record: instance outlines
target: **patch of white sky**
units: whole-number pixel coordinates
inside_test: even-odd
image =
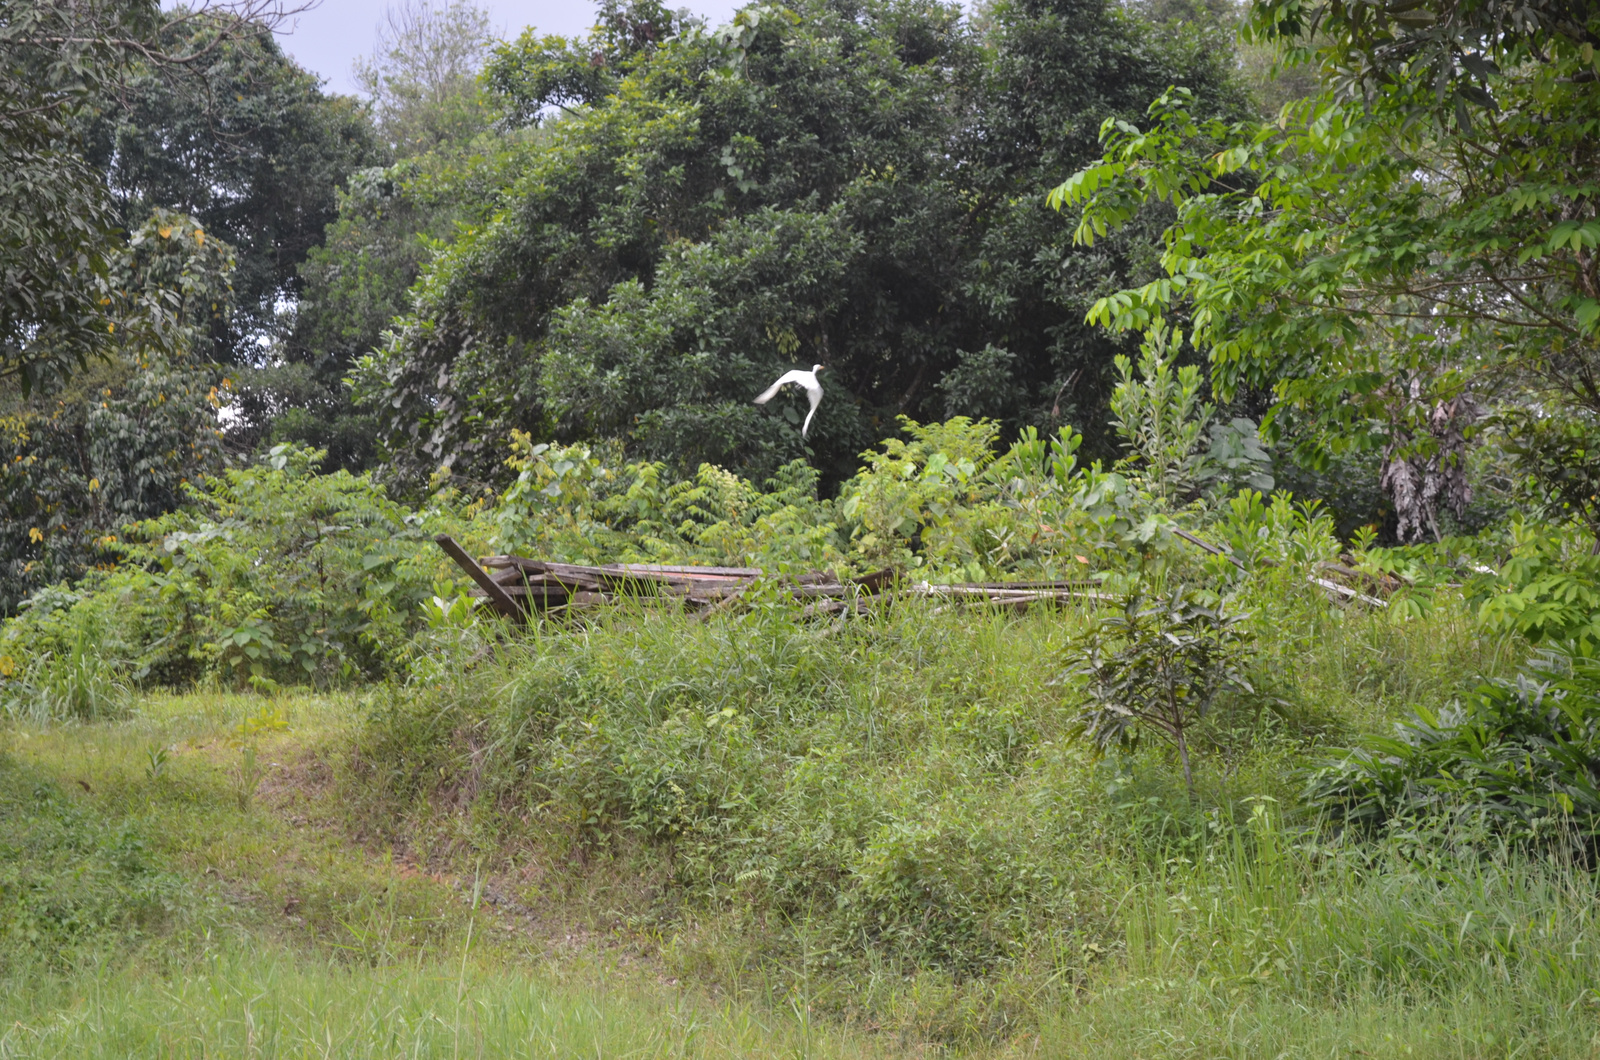
[[[360,94],[352,73],[356,59],[371,56],[376,44],[379,25],[392,2],[397,5],[403,0],[321,0],[287,21],[276,31],[281,47],[303,67],[323,79],[327,92]],[[596,21],[596,5],[590,0],[476,0],[477,6],[487,10],[498,37],[512,41],[530,27],[541,35],[584,36]],[[712,27],[727,23],[741,7],[756,0],[667,0],[668,7],[686,9]],[[195,0],[162,0],[162,7],[192,6]],[[962,6],[970,11],[973,0],[963,0]],[[298,6],[298,0],[290,0],[290,6]]]
[[[371,55],[377,38],[377,28],[390,4],[388,0],[325,0],[286,23],[277,33],[281,45],[300,65],[323,78],[328,91],[351,94],[359,92],[351,73],[356,59]],[[586,0],[479,0],[479,6],[487,10],[498,37],[512,41],[532,26],[540,35],[583,36],[596,21],[596,6]],[[676,4],[668,0],[668,7],[686,7],[713,27],[728,22],[748,0],[690,0]]]

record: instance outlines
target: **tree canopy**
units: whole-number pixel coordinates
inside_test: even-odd
[[[352,170],[385,160],[371,125],[355,98],[324,94],[317,79],[285,56],[270,32],[216,39],[228,27],[220,19],[168,20],[158,29],[158,37],[168,48],[201,55],[179,82],[144,64],[136,64],[117,91],[98,98],[84,125],[85,161],[104,174],[123,226],[136,227],[156,207],[185,212],[235,247],[234,312],[229,325],[212,335],[212,360],[247,365],[260,358],[262,343],[276,331],[281,307],[299,298],[299,266],[337,215],[336,191]]]
[[[476,81],[494,41],[489,12],[469,2],[451,0],[437,7],[424,0],[407,0],[389,8],[379,28],[379,42],[372,56],[357,61],[355,72],[360,88],[371,98],[381,133],[393,152],[403,157],[464,141],[485,128],[490,116]]]
[[[0,612],[9,610],[32,589],[81,574],[106,556],[127,523],[163,514],[184,503],[184,483],[218,467],[223,454],[218,408],[235,392],[214,363],[258,360],[281,307],[295,297],[299,263],[333,217],[334,191],[353,165],[373,158],[376,145],[363,110],[351,100],[330,97],[276,48],[270,28],[289,8],[278,0],[236,0],[168,11],[144,0],[78,0],[49,4],[8,0],[0,6],[0,467]]]
[[[615,437],[643,455],[691,466],[703,460],[764,474],[801,453],[798,410],[781,402],[760,410],[749,399],[792,363],[828,363],[831,383],[811,436],[817,463],[835,480],[854,471],[854,458],[900,413],[932,419],[965,412],[1021,422],[1091,421],[1104,405],[1117,340],[1082,323],[1093,299],[1135,277],[1148,258],[1138,238],[1077,250],[1041,199],[1048,177],[1095,157],[1098,123],[1111,113],[1133,117],[1165,86],[1182,83],[1223,117],[1244,113],[1224,49],[1204,33],[1156,34],[1144,20],[1100,0],[1019,0],[994,5],[976,28],[955,7],[912,0],[861,3],[810,1],[791,9],[754,4],[721,31],[677,22],[653,5],[609,6],[586,42],[527,36],[497,52],[484,77],[500,94],[507,124],[542,124],[536,140],[508,145],[503,182],[479,186],[485,217],[433,258],[387,344],[355,372],[357,396],[382,418],[382,436],[395,467],[421,478],[441,464],[493,480],[512,428],[565,439]]]
[[[1395,502],[1403,538],[1437,530],[1436,513],[1469,497],[1463,450],[1482,410],[1494,405],[1535,476],[1553,484],[1576,453],[1591,452],[1600,401],[1600,64],[1600,18],[1571,4],[1421,3],[1398,12],[1365,2],[1302,3],[1273,0],[1254,7],[1251,32],[1287,40],[1291,60],[1319,63],[1330,92],[1287,109],[1280,123],[1231,123],[1204,117],[1194,97],[1181,87],[1158,98],[1142,127],[1122,119],[1103,126],[1106,156],[1057,188],[1051,201],[1083,209],[1076,237],[1084,246],[1144,216],[1151,202],[1170,205],[1178,216],[1164,234],[1160,278],[1101,298],[1090,315],[1115,329],[1143,329],[1161,316],[1187,315],[1194,344],[1209,354],[1219,394],[1250,385],[1275,390],[1281,428],[1301,427],[1308,450],[1370,445],[1384,449],[1384,483]]]
[[[239,49],[270,47],[270,27],[286,12],[285,0],[225,0],[163,14],[156,0],[6,0],[0,7],[0,376],[16,375],[25,392],[107,355],[121,341],[110,337],[136,330],[144,342],[166,350],[191,338],[175,321],[173,297],[154,291],[142,302],[116,281],[116,272],[125,266],[124,231],[144,223],[151,205],[187,206],[158,198],[131,212],[118,209],[101,159],[90,158],[84,118],[147,87],[166,93],[196,91],[196,72],[226,65],[224,54]]]

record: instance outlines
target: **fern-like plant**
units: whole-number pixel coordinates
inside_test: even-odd
[[[1465,813],[1475,816],[1496,833],[1518,840],[1572,837],[1592,845],[1600,831],[1600,661],[1570,648],[1544,652],[1514,679],[1485,682],[1438,713],[1418,707],[1387,736],[1373,735],[1310,773],[1306,794],[1308,803],[1351,826],[1376,827],[1392,820],[1417,820]]]

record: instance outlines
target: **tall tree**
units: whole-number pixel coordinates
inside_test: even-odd
[[[285,56],[270,33],[228,37],[221,19],[168,15],[157,30],[164,47],[195,56],[188,78],[176,82],[157,69],[137,64],[114,93],[102,94],[84,129],[88,162],[102,169],[124,225],[135,226],[155,207],[183,211],[234,246],[239,260],[234,276],[235,313],[212,337],[212,357],[219,362],[248,366],[261,358],[264,343],[277,331],[280,308],[299,298],[299,266],[337,212],[337,189],[354,169],[383,160],[369,121],[354,98],[324,95],[316,79]]]
[[[491,114],[475,80],[490,43],[488,14],[481,9],[460,1],[439,8],[415,1],[389,9],[376,54],[359,67],[363,84],[374,97],[380,136],[401,159],[387,168],[371,167],[355,173],[339,196],[339,214],[299,268],[301,286],[291,329],[277,348],[277,363],[270,370],[253,374],[252,386],[271,395],[273,440],[305,443],[328,451],[327,467],[364,468],[375,459],[376,416],[353,407],[344,380],[356,360],[379,345],[392,320],[408,309],[407,296],[434,244],[451,236],[458,221],[477,217],[489,207],[480,192],[486,177],[493,186],[505,181],[493,173],[515,143],[535,134],[519,132],[486,135]]]
[[[477,80],[495,40],[488,11],[469,0],[446,0],[438,5],[429,0],[406,0],[389,6],[378,29],[378,43],[372,55],[355,63],[357,83],[373,100],[380,129],[391,150],[400,158],[421,153],[440,146],[464,142],[487,126],[491,113],[482,100]]]
[[[1369,444],[1383,449],[1382,478],[1396,505],[1402,538],[1439,533],[1438,515],[1466,502],[1465,448],[1480,408],[1499,403],[1533,470],[1559,495],[1571,461],[1598,450],[1595,428],[1600,419],[1600,71],[1600,12],[1570,0],[1435,0],[1390,7],[1367,0],[1257,0],[1250,19],[1255,35],[1285,42],[1291,58],[1320,66],[1328,92],[1288,113],[1284,125],[1206,121],[1182,92],[1164,95],[1143,125],[1107,124],[1105,157],[1057,189],[1054,200],[1083,207],[1078,236],[1086,244],[1136,218],[1152,202],[1170,203],[1178,219],[1164,234],[1163,277],[1099,301],[1092,315],[1113,328],[1142,329],[1159,315],[1190,314],[1194,343],[1210,354],[1215,384],[1223,393],[1245,384],[1274,388],[1281,423],[1320,426],[1302,436],[1311,446]]]
[[[1107,113],[1133,114],[1171,82],[1190,85],[1228,114],[1242,105],[1223,54],[1194,40],[1161,39],[1141,20],[1099,0],[1022,0],[993,6],[981,37],[966,26],[959,8],[918,0],[812,0],[791,10],[754,4],[721,30],[678,24],[656,4],[606,5],[596,31],[584,42],[528,35],[499,51],[484,76],[502,95],[507,121],[542,122],[545,136],[524,150],[508,184],[483,192],[495,212],[432,261],[390,343],[357,371],[358,393],[383,420],[385,440],[397,465],[419,476],[441,463],[493,478],[510,428],[563,437],[614,436],[646,455],[690,465],[704,459],[761,473],[799,454],[798,412],[779,403],[760,410],[749,402],[784,366],[821,360],[834,370],[811,437],[819,464],[836,477],[853,472],[855,456],[902,413],[928,418],[969,411],[1017,421],[1089,411],[1104,403],[1113,340],[1080,324],[1092,299],[1140,266],[1137,239],[1112,252],[1073,250],[1037,192],[1049,167],[1081,164],[1098,150],[1092,132]]]
[[[232,249],[184,216],[159,210],[130,236],[113,275],[114,285],[161,301],[169,313],[172,332],[189,337],[176,352],[150,347],[134,332],[113,333],[109,349],[66,382],[54,378],[24,395],[16,379],[0,380],[0,614],[9,613],[28,594],[46,585],[80,577],[92,564],[115,560],[114,545],[125,524],[167,513],[184,502],[183,483],[218,467],[223,452],[217,414],[227,386],[222,374],[182,351],[196,349],[227,302]]]
[[[100,169],[85,159],[80,119],[86,108],[120,90],[137,71],[172,83],[188,81],[189,71],[232,43],[270,34],[271,25],[291,10],[282,0],[241,0],[211,4],[163,17],[155,0],[0,0],[0,377],[17,376],[24,391],[107,356],[130,330],[139,331],[146,342],[162,347],[187,341],[187,333],[172,327],[172,303],[160,293],[145,301],[131,300],[111,281],[123,249],[123,218],[114,207]],[[202,23],[208,28],[204,35],[184,34]]]

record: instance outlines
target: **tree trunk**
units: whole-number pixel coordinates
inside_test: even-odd
[[[1176,741],[1180,756],[1184,778],[1188,794],[1191,800],[1195,798],[1196,794],[1191,772],[1190,760],[1183,727],[1178,726],[1175,733]]]

